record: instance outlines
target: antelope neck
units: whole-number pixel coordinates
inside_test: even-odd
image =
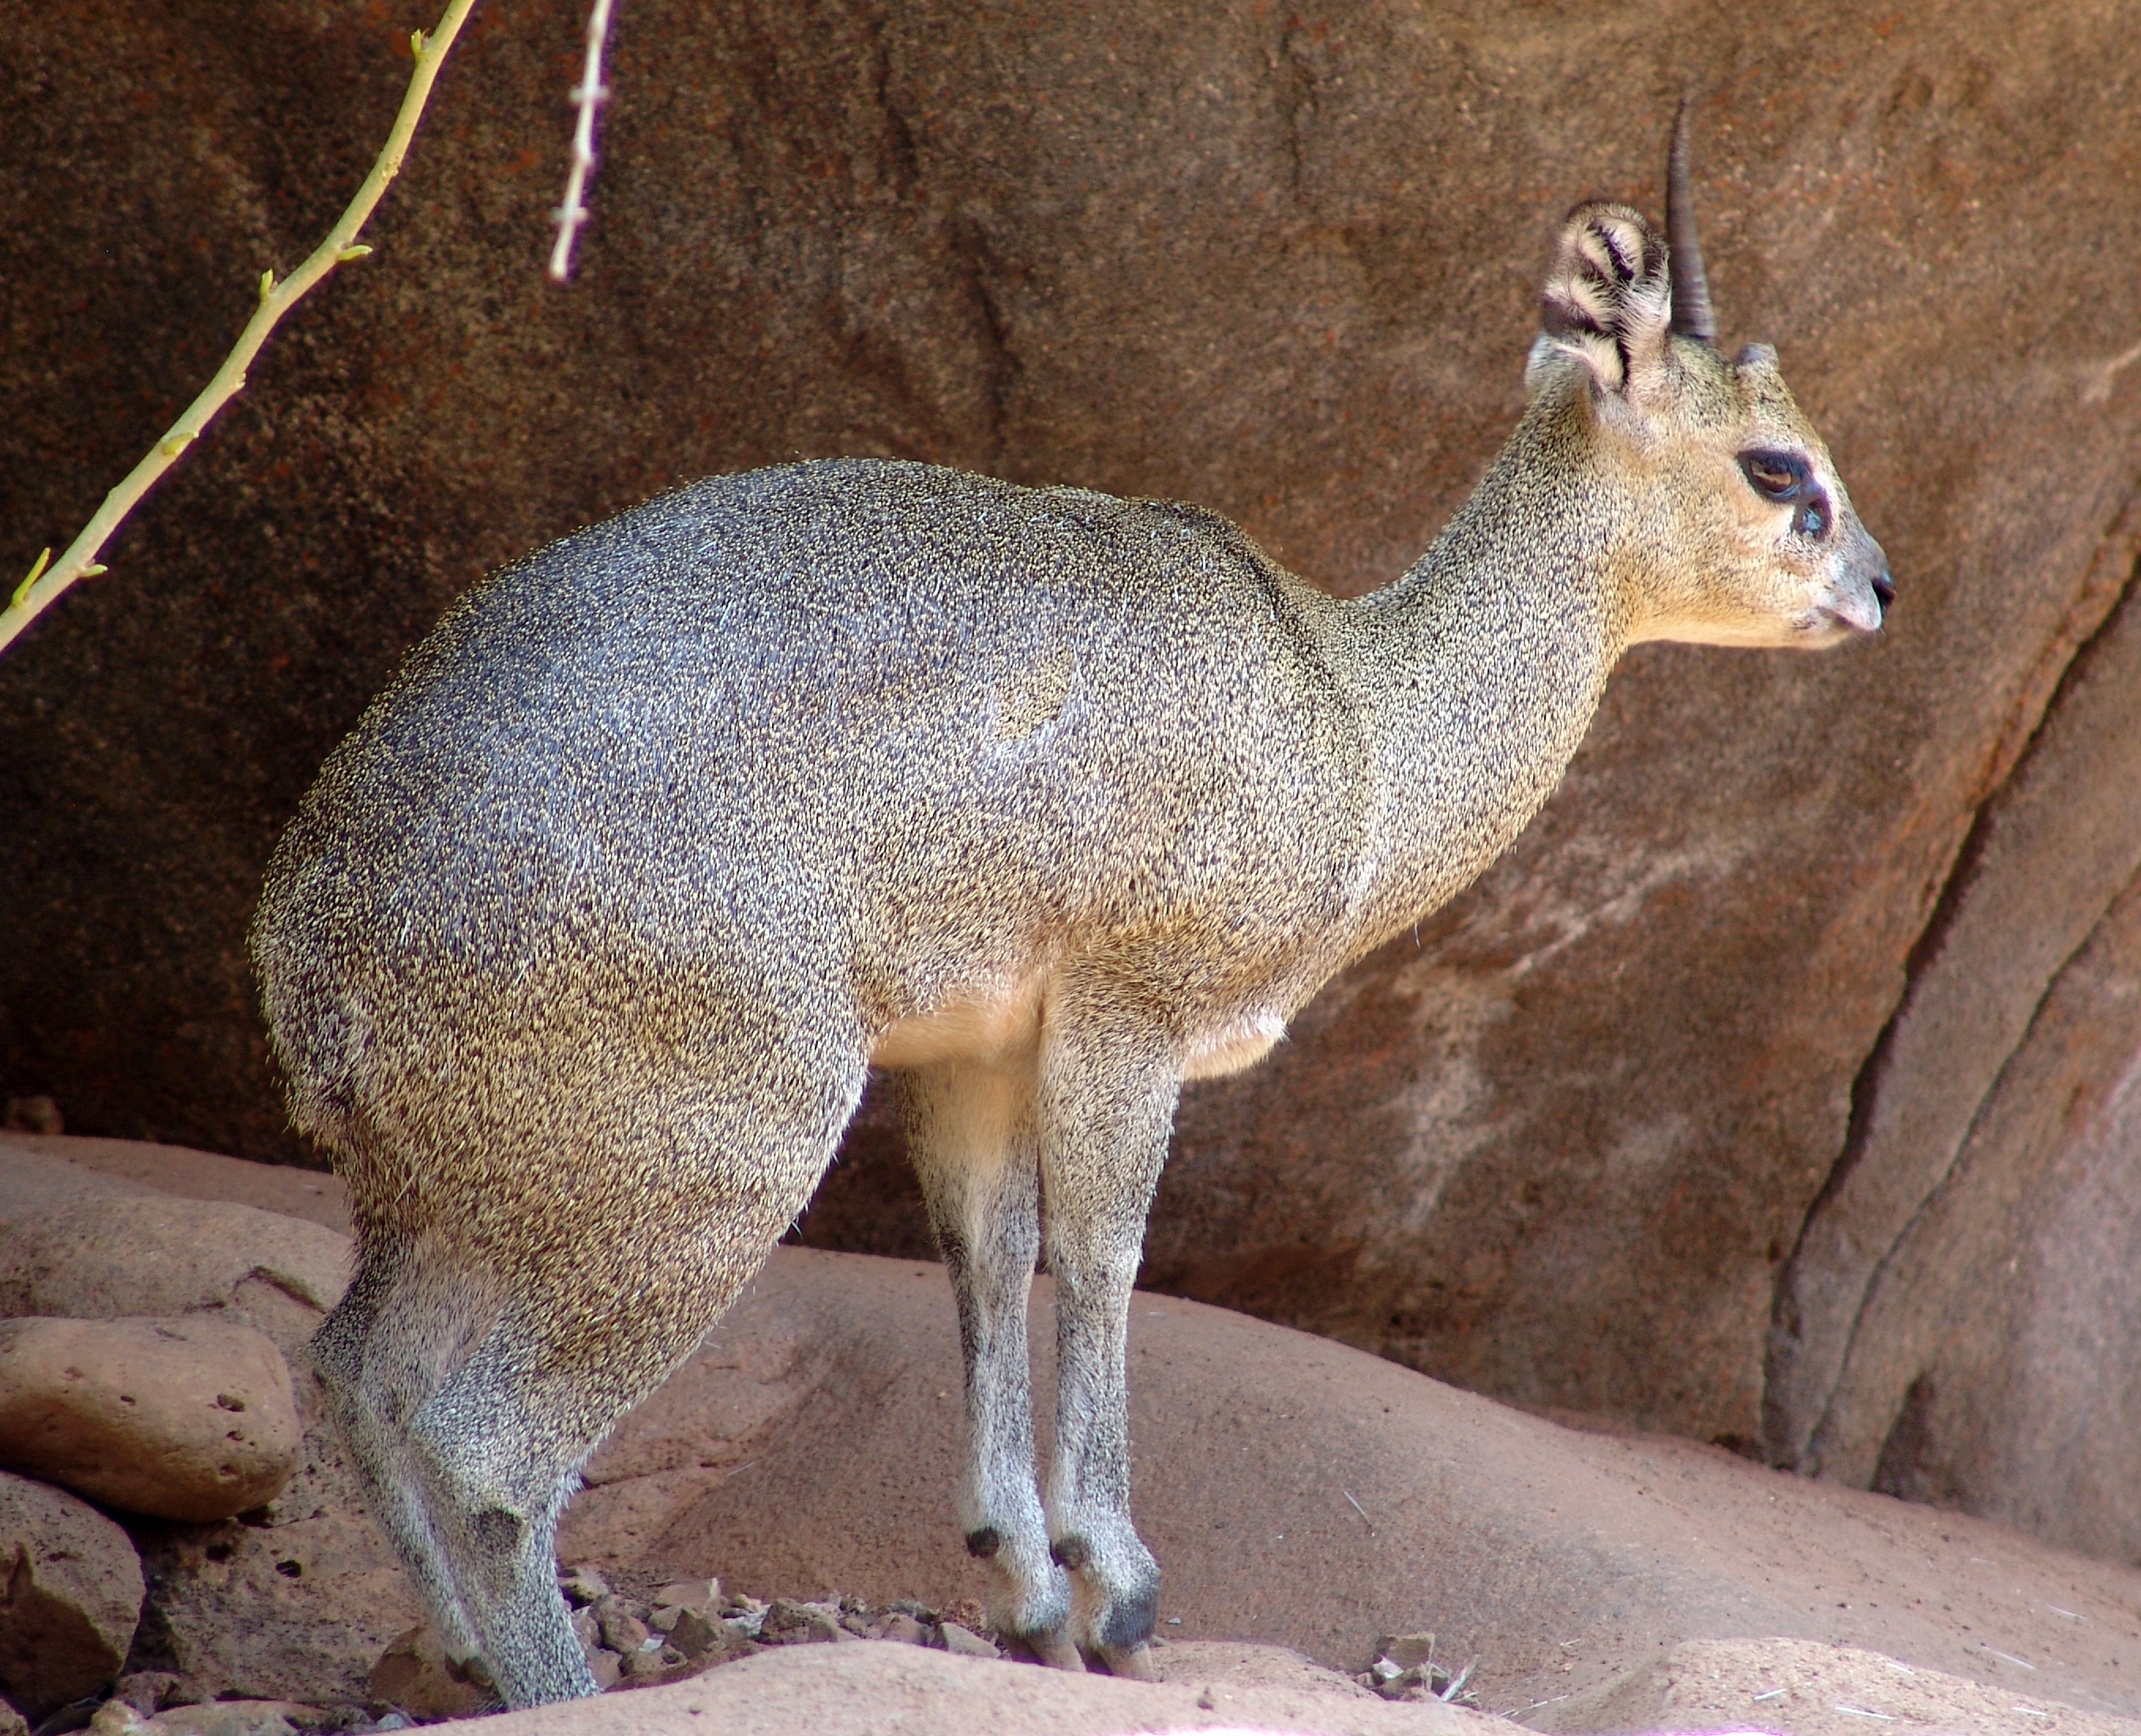
[[[1627,640],[1628,607],[1612,581],[1608,529],[1583,511],[1583,489],[1539,474],[1538,452],[1520,453],[1521,430],[1444,533],[1403,578],[1338,607],[1332,620],[1332,666],[1354,694],[1381,809],[1361,951],[1391,937],[1462,888],[1506,848],[1553,792],[1584,735],[1611,669]]]

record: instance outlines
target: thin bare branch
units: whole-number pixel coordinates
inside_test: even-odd
[[[473,5],[475,0],[450,0],[438,26],[428,37],[420,30],[411,36],[414,66],[400,110],[372,170],[321,246],[279,284],[271,271],[261,275],[258,304],[218,372],[162,438],[106,498],[100,509],[55,563],[42,553],[0,614],[0,652],[77,579],[105,572],[96,558],[133,508],[246,382],[246,371],[282,317],[338,265],[371,253],[355,239],[398,172],[441,64]]]
[[[572,251],[576,231],[590,216],[583,201],[586,182],[593,168],[596,108],[611,95],[602,81],[602,60],[610,21],[611,0],[593,0],[588,26],[586,52],[581,81],[568,95],[578,108],[568,180],[561,205],[552,214],[559,230],[549,266],[549,275],[561,283],[569,277]]]

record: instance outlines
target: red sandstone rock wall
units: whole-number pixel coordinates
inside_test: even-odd
[[[107,578],[81,588],[0,663],[0,1093],[52,1092],[74,1127],[290,1157],[246,982],[240,937],[265,852],[319,758],[445,601],[488,566],[682,478],[805,454],[892,453],[1217,507],[1319,583],[1352,593],[1400,571],[1469,485],[1516,414],[1536,278],[1553,219],[1592,192],[1652,204],[1664,122],[1684,86],[1702,91],[1697,183],[1726,342],[1772,340],[1893,561],[1902,602],[1882,642],[1819,659],[1650,647],[1631,656],[1559,797],[1479,888],[1330,991],[1262,1071],[1194,1090],[1149,1244],[1153,1281],[1347,1339],[1484,1390],[1730,1441],[1808,1469],[1993,1511],[2088,1547],[2141,1558],[2141,1472],[2102,1443],[2130,1439],[2141,1247],[2129,892],[2141,848],[2141,776],[2114,671],[2129,666],[2141,450],[2140,39],[2099,6],[1813,4],[1777,22],[1692,3],[1000,7],[630,3],[622,10],[596,217],[569,293],[541,281],[580,18],[572,6],[485,3],[358,265],[277,337],[246,396],[126,531]],[[419,14],[399,7],[84,4],[0,19],[18,171],[0,182],[0,548],[15,562],[65,538],[205,376],[245,313],[258,272],[310,250],[384,132]],[[895,1249],[920,1238],[888,1134],[869,1124],[805,1228],[810,1239]]]

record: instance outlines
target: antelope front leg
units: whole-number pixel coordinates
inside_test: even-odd
[[[1143,1676],[1157,1607],[1159,1567],[1130,1520],[1125,1340],[1130,1295],[1141,1252],[1144,1222],[1164,1159],[1179,1082],[1170,1064],[1096,1045],[1080,1052],[1062,1043],[1044,1058],[1039,1101],[1048,1260],[1056,1293],[1059,1389],[1056,1437],[1046,1504],[1053,1556],[1072,1576],[1072,1636],[1116,1675]]]
[[[1035,1472],[1026,1312],[1039,1241],[1038,1184],[1031,1120],[1032,1069],[1030,1062],[1011,1069],[947,1063],[903,1075],[901,1094],[912,1158],[924,1188],[934,1232],[955,1292],[964,1366],[968,1454],[959,1494],[960,1519],[969,1552],[989,1564],[988,1613],[997,1631],[1017,1635],[1053,1667],[1083,1670],[1082,1658],[1067,1631],[1071,1604],[1069,1579],[1051,1556]]]

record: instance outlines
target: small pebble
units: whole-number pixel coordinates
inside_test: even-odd
[[[1432,1633],[1415,1633],[1408,1635],[1385,1635],[1377,1640],[1376,1650],[1378,1655],[1389,1660],[1401,1670],[1409,1669],[1428,1663],[1432,1658],[1436,1645],[1436,1635]]]
[[[849,1637],[841,1628],[838,1610],[822,1603],[775,1599],[765,1615],[759,1636],[762,1641],[785,1644],[827,1642]]]
[[[559,1589],[569,1603],[577,1607],[592,1605],[603,1596],[611,1595],[611,1589],[605,1577],[596,1568],[582,1565],[561,1570],[559,1578]]]
[[[659,1678],[669,1665],[665,1665],[661,1651],[640,1651],[629,1655],[622,1660],[622,1675],[634,1680],[645,1680]],[[672,1655],[674,1662],[682,1662],[681,1655]]]
[[[161,1706],[170,1702],[173,1691],[180,1687],[183,1678],[174,1673],[163,1671],[142,1671],[121,1675],[114,1687],[114,1698],[126,1701],[145,1716],[152,1714]]]
[[[106,1701],[89,1719],[86,1729],[89,1736],[140,1736],[150,1729],[142,1714],[126,1700],[116,1698]]]
[[[0,1124],[8,1130],[51,1135],[63,1134],[66,1122],[53,1097],[44,1094],[28,1096],[8,1098],[0,1113]]]
[[[1000,1658],[999,1648],[957,1622],[947,1620],[940,1624],[945,1650],[955,1655],[992,1659]]]
[[[632,1613],[623,1600],[611,1592],[598,1598],[591,1606],[603,1645],[625,1656],[641,1650],[650,1636],[647,1624]]]
[[[684,1658],[695,1658],[704,1655],[731,1631],[730,1625],[690,1611],[679,1611],[677,1618],[667,1631],[669,1642]]]

